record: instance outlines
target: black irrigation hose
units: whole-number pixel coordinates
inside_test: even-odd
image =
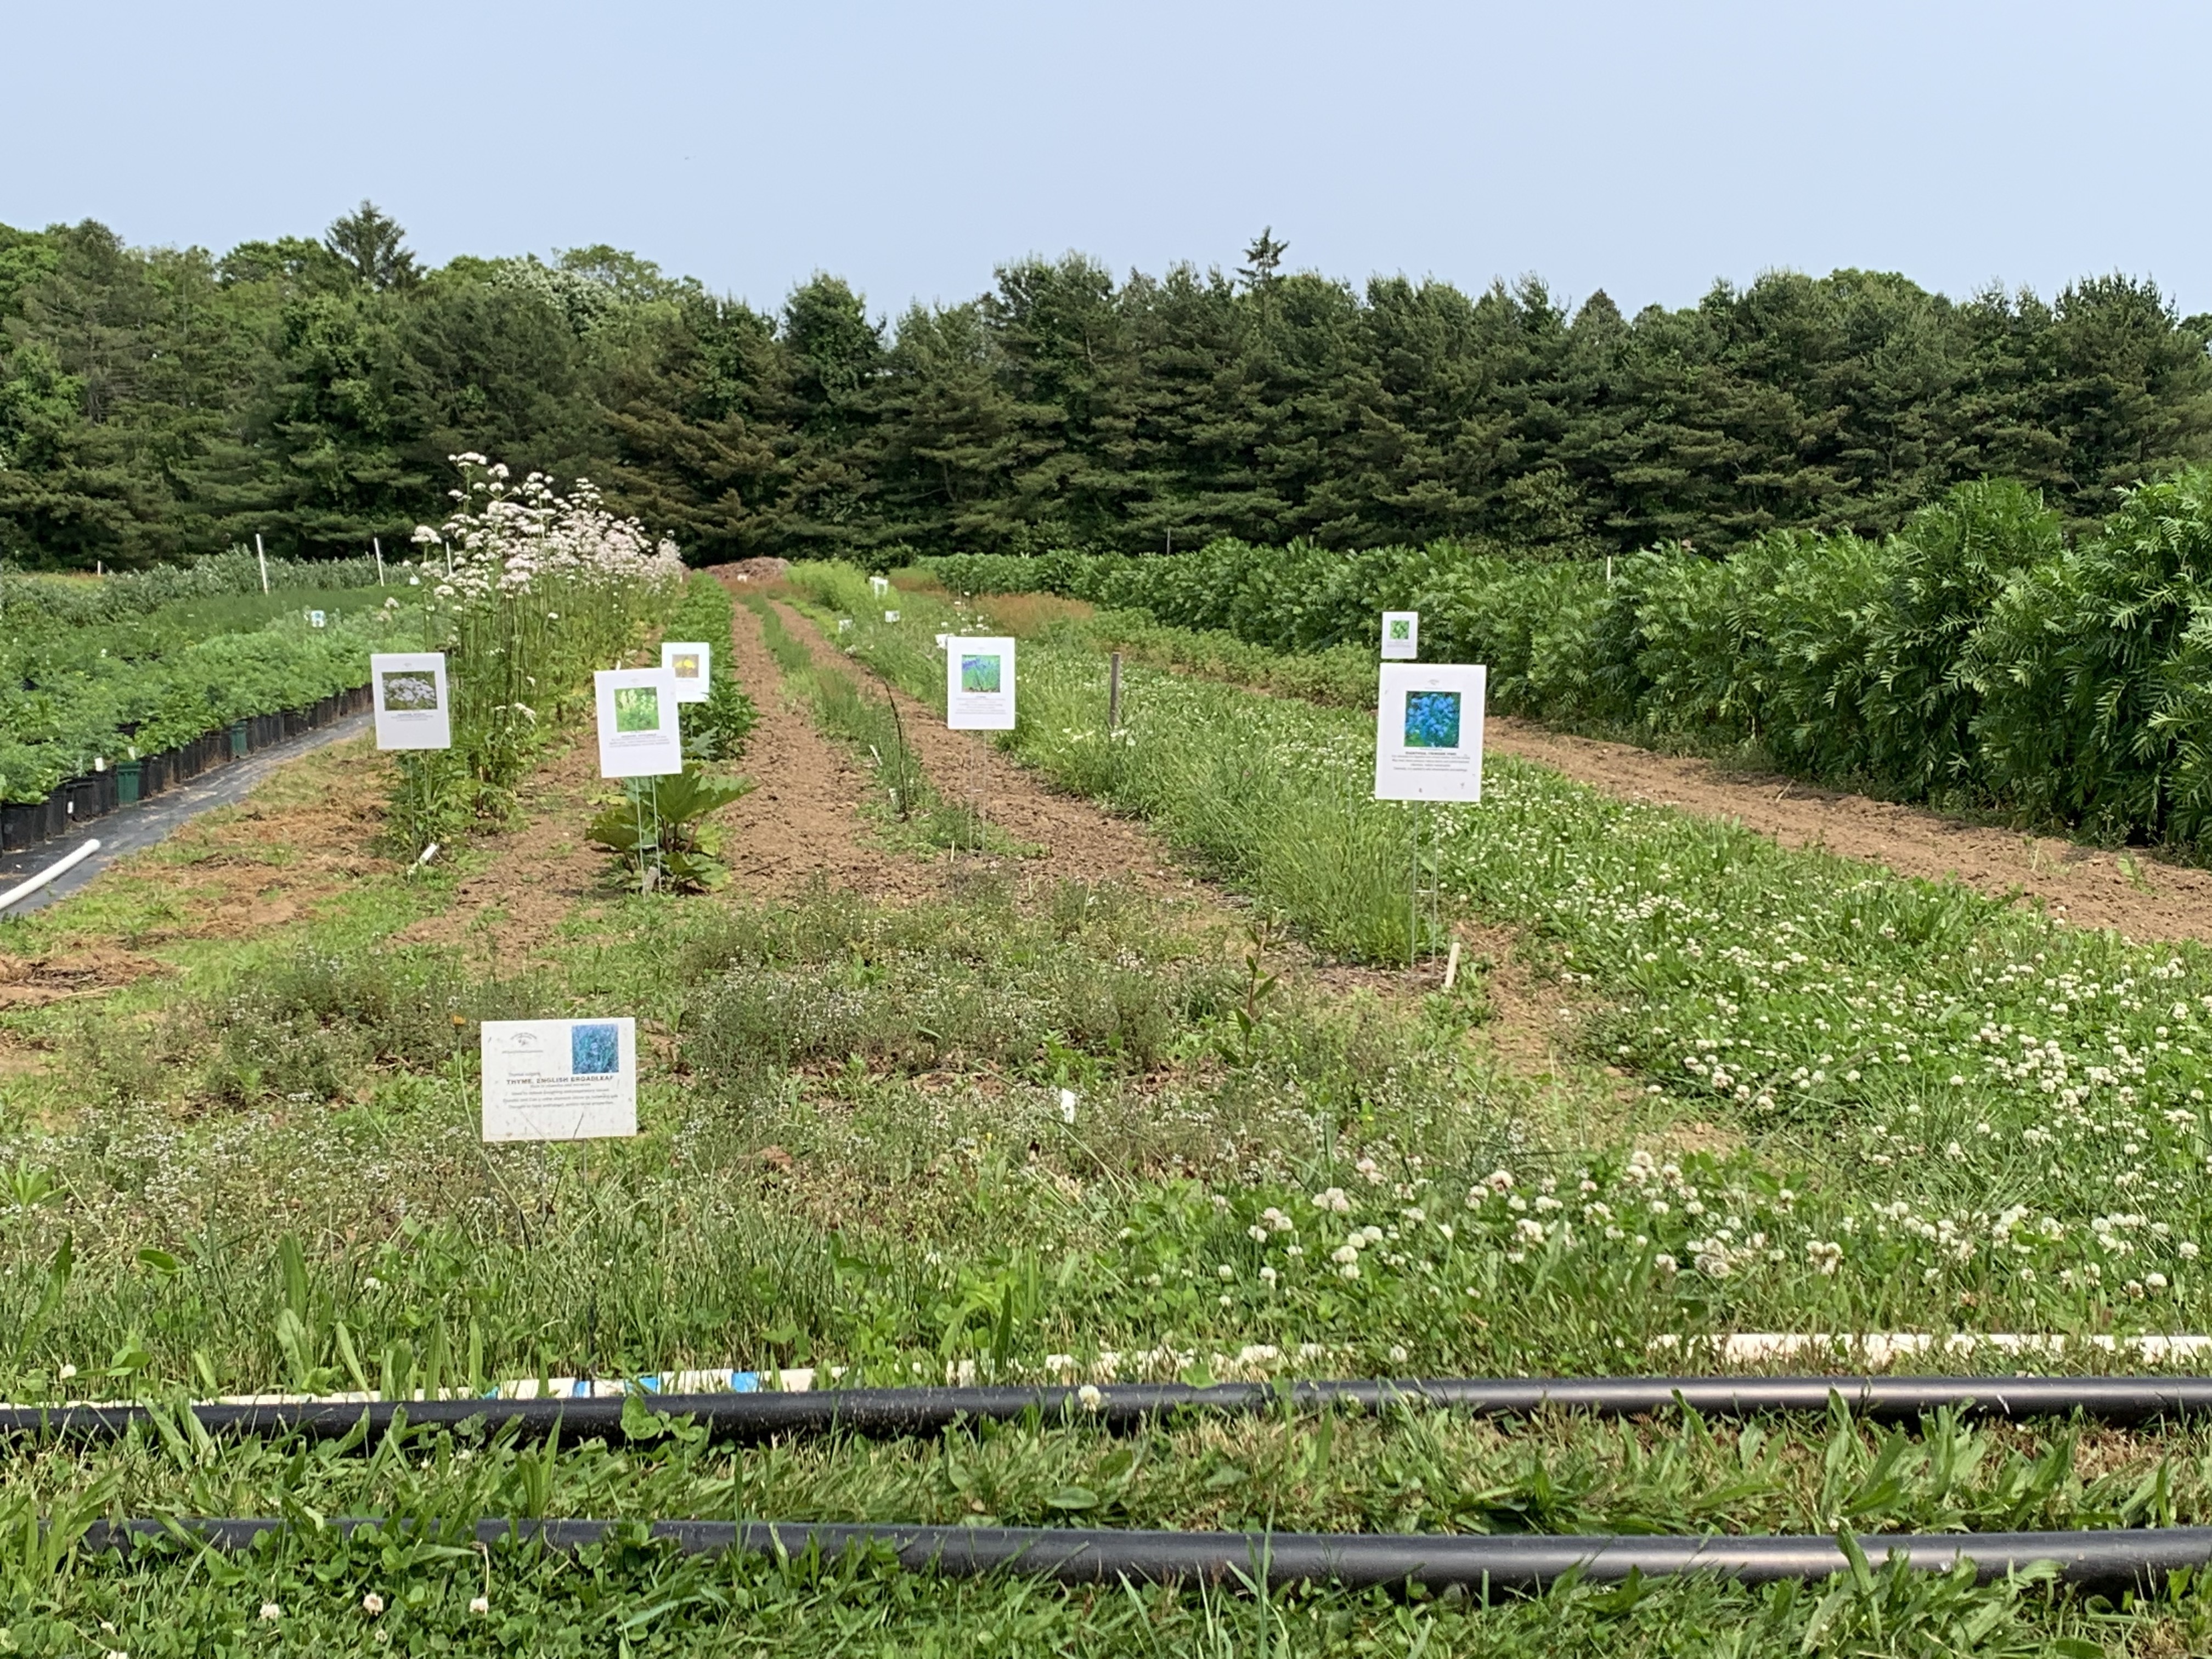
[[[1351,1589],[1421,1588],[1511,1594],[1536,1593],[1574,1570],[1588,1583],[1613,1583],[1628,1577],[1710,1574],[1750,1584],[1826,1578],[1850,1566],[1838,1540],[1826,1535],[1652,1536],[1270,1534],[756,1522],[665,1521],[644,1524],[645,1535],[692,1555],[725,1553],[835,1559],[852,1548],[889,1547],[903,1568],[965,1577],[1005,1572],[1079,1584],[1201,1581],[1225,1584],[1333,1584]],[[2161,1592],[2169,1573],[2212,1564],[2212,1526],[2142,1530],[1859,1535],[1856,1545],[1871,1565],[1900,1554],[1913,1571],[1945,1571],[1968,1561],[1982,1583],[2043,1561],[2056,1564],[2059,1580],[2085,1593]],[[125,1552],[164,1535],[235,1551],[291,1523],[256,1518],[97,1523],[83,1540],[88,1550]],[[488,1547],[509,1539],[568,1551],[636,1534],[638,1522],[483,1519],[474,1523],[474,1540]],[[325,1523],[345,1534],[379,1522],[350,1518]]]
[[[1812,1376],[1746,1378],[1688,1376],[1413,1379],[1074,1387],[861,1388],[808,1391],[635,1395],[629,1405],[617,1398],[464,1399],[394,1402],[313,1401],[267,1405],[196,1404],[191,1410],[210,1433],[341,1438],[362,1430],[380,1435],[399,1416],[410,1426],[455,1426],[471,1422],[535,1439],[550,1434],[626,1442],[625,1409],[693,1420],[720,1443],[838,1432],[866,1437],[934,1435],[963,1422],[1018,1419],[1033,1413],[1124,1431],[1175,1412],[1255,1414],[1283,1408],[1377,1411],[1419,1405],[1492,1417],[1526,1415],[1543,1407],[1609,1417],[1660,1416],[1684,1405],[1711,1419],[1826,1411],[1832,1397],[1869,1421],[1909,1423],[1946,1408],[1972,1417],[2011,1419],[2072,1415],[2116,1426],[2212,1415],[2212,1376]],[[0,1407],[0,1436],[44,1435],[88,1441],[113,1438],[151,1415],[143,1406],[74,1405]]]

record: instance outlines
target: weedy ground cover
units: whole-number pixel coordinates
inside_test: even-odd
[[[1516,1274],[1655,1273],[1679,1297],[1736,1328],[2027,1330],[2089,1335],[2205,1328],[2208,1050],[2212,1042],[2212,965],[2195,946],[2145,949],[1944,886],[1904,880],[1705,819],[1610,799],[1537,768],[1493,758],[1481,806],[1436,809],[1435,875],[1462,909],[1520,929],[1540,971],[1592,998],[1591,1055],[1638,1073],[1652,1096],[1720,1111],[1759,1146],[1675,1175],[1614,1155],[1553,1167],[1559,1190],[1512,1210]],[[1368,800],[1372,728],[1361,715],[1166,675],[1134,672],[1123,732],[1104,732],[1104,665],[1094,649],[1045,635],[1024,655],[1025,715],[1012,746],[1066,785],[1145,816],[1325,944],[1388,960],[1405,949],[1407,811]],[[875,629],[862,621],[855,648],[873,651]]]
[[[877,827],[892,846],[1020,855],[1028,850],[984,820],[972,803],[946,799],[923,765],[896,702],[871,673],[848,673],[823,663],[805,643],[792,635],[771,603],[762,594],[747,592],[743,600],[761,621],[765,640],[787,684],[807,701],[821,729],[848,744],[873,772],[884,793]],[[937,686],[935,705],[941,715],[944,688]]]
[[[2073,1089],[2101,1115],[2151,1077],[2090,1079],[2086,1042],[2151,982],[2116,941],[2054,1087],[1984,1066],[1949,1084],[1937,995],[1977,991],[2033,944],[2052,987],[2005,978],[2003,1014],[2074,1015],[2092,963],[2063,930],[1875,877],[1808,944],[1811,895],[1844,867],[1599,799],[1522,768],[1447,824],[1437,865],[1455,905],[1523,928],[1532,965],[1597,1013],[1588,1063],[1525,1077],[1478,1040],[1495,1013],[1479,984],[1443,995],[1390,972],[1319,968],[1281,924],[1351,957],[1402,949],[1402,817],[1364,802],[1360,716],[1144,671],[1131,678],[1127,732],[1109,735],[1095,640],[1049,635],[1024,642],[1024,725],[1004,741],[1062,783],[1146,816],[1251,898],[1244,918],[1113,885],[1028,886],[957,861],[941,897],[902,908],[821,890],[786,902],[599,895],[564,921],[557,960],[519,975],[492,950],[396,943],[454,881],[371,869],[308,926],[193,945],[105,1002],[14,1012],[0,1163],[0,1379],[13,1397],[487,1386],[494,1379],[739,1364],[845,1367],[852,1379],[1648,1369],[1655,1343],[1759,1324],[2130,1331],[2196,1316],[2169,1168],[2124,1227],[2053,1182],[2029,1227],[1960,1224],[1992,1203],[1998,1136]],[[1701,1583],[1561,1590],[1522,1605],[951,1583],[899,1575],[880,1562],[688,1562],[625,1541],[566,1562],[438,1534],[484,1512],[1501,1530],[2164,1524],[2212,1515],[2205,1437],[1826,1422],[1479,1425],[1441,1415],[1263,1417],[1107,1437],[1078,1423],[1033,1420],[914,1442],[711,1449],[680,1425],[648,1445],[531,1447],[445,1431],[351,1447],[206,1443],[176,1416],[106,1449],[20,1452],[0,1474],[0,1620],[20,1651],[388,1650],[1212,1653],[2182,1653],[2212,1631],[2195,1583],[2122,1613],[2010,1586],[1865,1571],[1830,1585],[1749,1592]],[[476,1019],[567,1012],[638,1015],[646,1056],[638,1140],[585,1146],[481,1146],[471,1089]],[[68,1556],[70,1524],[104,1513],[410,1516],[433,1530],[410,1540],[298,1535],[238,1559],[124,1564]],[[856,626],[855,649],[927,702],[943,695],[927,595],[907,594],[902,627]],[[1990,1115],[1990,1166],[1959,1170],[1915,1121],[1956,1091]],[[129,919],[70,902],[27,925],[20,950]],[[1670,1116],[1723,1117],[1735,1151],[1670,1152]],[[1838,1060],[1790,1087],[1791,1042],[1817,1036]],[[2144,1068],[2200,1046],[2168,1013]],[[1600,1061],[1657,1089],[1632,1114]],[[814,674],[804,641],[769,633],[787,671]],[[2160,994],[2199,995],[2191,957]],[[846,573],[800,573],[834,604]]]

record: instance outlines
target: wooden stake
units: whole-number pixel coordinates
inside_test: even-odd
[[[1121,719],[1122,654],[1118,651],[1111,653],[1109,659],[1109,736],[1118,732]]]
[[[1443,981],[1443,989],[1448,992],[1454,988],[1462,951],[1461,942],[1455,939],[1450,946]]]
[[[256,532],[255,542],[262,592],[266,596],[270,591],[269,579],[266,566],[265,551],[263,547],[263,540],[260,532]]]

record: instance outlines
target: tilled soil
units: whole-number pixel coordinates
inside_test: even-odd
[[[945,800],[977,804],[991,824],[1013,841],[1040,848],[1036,857],[1015,860],[969,859],[1038,881],[1120,879],[1158,894],[1191,892],[1196,884],[1175,866],[1158,839],[1140,824],[1110,816],[1086,801],[1053,793],[981,734],[948,730],[939,714],[902,691],[893,691],[905,728],[932,783]],[[825,751],[853,778],[844,811],[848,836],[859,823],[853,811],[866,782],[842,750],[816,732],[805,712],[790,711],[811,743],[805,770],[818,773]],[[813,652],[817,662],[866,683],[872,679],[866,668],[846,657],[802,616],[779,605],[786,627]],[[744,665],[747,626],[762,662],[772,672],[757,618],[739,607],[739,672],[750,686],[763,684]],[[763,782],[786,775],[762,743],[765,718],[747,753],[746,774]],[[803,843],[789,851],[810,870],[823,866],[821,851]],[[788,787],[805,792],[808,778],[802,773]],[[791,814],[761,815],[771,826]]]
[[[586,840],[585,830],[595,811],[592,797],[617,786],[603,784],[598,776],[596,748],[586,735],[528,774],[517,787],[522,828],[479,842],[491,855],[484,866],[462,878],[445,909],[402,929],[395,937],[399,943],[472,944],[504,961],[551,957],[558,949],[557,927],[576,906],[613,896],[613,861],[607,849]]]
[[[1773,776],[1734,775],[1703,760],[1660,755],[1634,746],[1561,733],[1522,719],[1492,715],[1486,726],[1486,742],[1498,751],[1543,764],[1620,798],[1731,819],[1791,848],[1811,846],[1881,865],[1900,875],[1960,882],[1985,894],[2041,903],[2053,915],[2081,927],[2114,929],[2136,940],[2190,939],[2212,942],[2212,872],[2156,861],[2140,849],[2118,853],[2057,838],[2025,835]]]
[[[724,857],[740,890],[755,895],[786,896],[817,879],[879,897],[911,898],[936,890],[939,876],[926,864],[893,854],[869,838],[861,814],[870,781],[848,751],[818,732],[809,712],[781,689],[779,669],[767,648],[759,618],[741,604],[733,616],[732,661],[739,680],[759,707],[760,718],[747,743],[741,774],[756,785],[755,792],[725,812]],[[793,632],[803,638],[818,638],[811,625],[793,617]]]

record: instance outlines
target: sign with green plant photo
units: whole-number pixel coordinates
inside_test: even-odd
[[[1416,611],[1386,611],[1382,612],[1381,655],[1386,660],[1413,660],[1419,658],[1419,615]]]
[[[612,779],[674,775],[684,769],[675,676],[664,668],[603,671],[594,674],[601,775]]]

